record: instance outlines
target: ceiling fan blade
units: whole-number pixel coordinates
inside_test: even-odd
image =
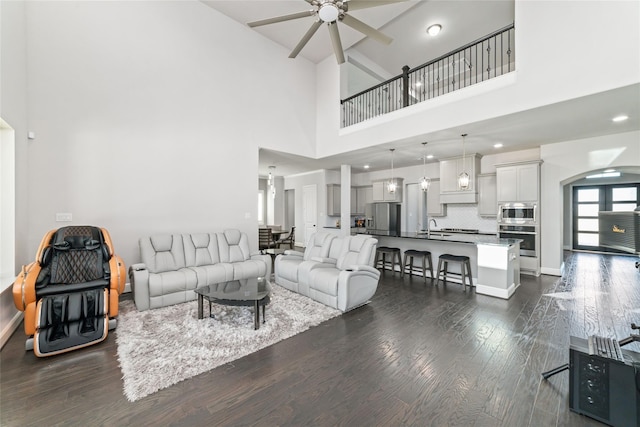
[[[351,16],[345,13],[341,21],[345,24],[369,37],[387,45],[391,43],[393,39],[384,34],[378,30]]]
[[[280,22],[302,18],[315,15],[315,10],[310,10],[308,11],[300,12],[296,13],[262,20],[251,22],[247,24],[250,27],[254,27],[266,25]]]
[[[331,39],[335,56],[339,65],[345,62],[343,50],[337,25],[335,21],[327,24],[328,26]]]
[[[289,58],[295,58],[308,42],[322,24],[322,21],[316,20],[312,25],[300,41],[296,46],[289,56]]]
[[[390,4],[399,3],[407,0],[349,0],[347,2],[348,10],[350,11],[368,8]]]

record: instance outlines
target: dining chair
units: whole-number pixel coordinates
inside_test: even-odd
[[[290,249],[293,249],[295,244],[295,226],[292,226],[290,232],[285,236],[280,239],[277,243],[277,247],[280,248],[283,244],[291,246],[290,247]]]
[[[259,250],[273,248],[276,246],[273,240],[272,232],[271,228],[259,228]]]

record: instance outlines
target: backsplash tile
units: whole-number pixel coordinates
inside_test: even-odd
[[[487,218],[478,216],[478,208],[476,204],[449,204],[447,207],[447,215],[444,217],[436,217],[437,227],[433,228],[453,228],[476,229],[482,232],[488,232],[492,233],[497,232],[498,228],[496,218]]]

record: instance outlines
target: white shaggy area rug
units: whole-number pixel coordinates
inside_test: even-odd
[[[232,307],[213,304],[214,318],[197,319],[197,301],[139,312],[132,301],[128,300],[120,302],[116,337],[118,358],[123,376],[125,397],[132,402],[191,377],[210,370],[304,331],[342,313],[272,283],[271,303],[266,308],[266,323],[261,323],[259,330],[254,330],[253,308],[247,307]],[[208,315],[208,303],[205,299],[204,306],[205,317]]]

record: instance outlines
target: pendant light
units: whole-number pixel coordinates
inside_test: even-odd
[[[426,146],[427,142],[423,142],[422,144],[424,148],[423,159],[423,176],[420,181],[419,183],[421,188],[423,192],[427,192],[430,186],[431,180],[427,177],[426,168],[426,156],[427,158],[426,150]]]
[[[268,183],[268,184],[270,191],[272,197],[275,198],[276,194],[275,180],[272,172],[275,168],[275,166],[269,166]]]
[[[468,134],[462,134],[463,161],[462,173],[459,174],[458,179],[458,186],[460,190],[466,190],[469,188],[470,180],[469,174],[466,171],[465,159],[466,155],[465,148],[465,138]]]
[[[387,190],[390,194],[394,194],[396,192],[397,186],[396,182],[394,178],[394,165],[393,161],[394,157],[394,153],[395,149],[390,149],[391,153],[391,179],[388,181],[387,186]]]

